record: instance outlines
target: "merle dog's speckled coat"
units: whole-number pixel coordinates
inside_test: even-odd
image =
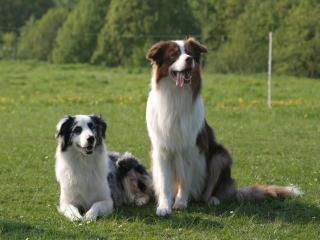
[[[108,180],[109,186],[111,190],[111,195],[113,200],[116,207],[126,204],[134,203],[138,205],[142,205],[148,202],[152,194],[152,181],[151,177],[148,173],[145,168],[139,160],[129,152],[126,152],[122,154],[117,152],[110,152],[109,155],[110,160],[109,165],[110,173],[109,171]]]

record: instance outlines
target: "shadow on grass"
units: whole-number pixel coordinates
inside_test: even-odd
[[[121,222],[121,221],[125,220],[129,222],[133,222],[138,221],[146,225],[162,226],[160,227],[164,229],[168,227],[178,229],[194,229],[196,228],[200,230],[212,230],[221,229],[225,226],[218,220],[214,220],[201,214],[192,214],[189,210],[187,215],[186,212],[175,212],[168,217],[156,217],[154,205],[149,204],[145,210],[140,211],[135,208],[125,207],[117,210],[114,214],[115,218]]]
[[[29,237],[33,239],[34,238],[41,239],[45,238],[58,239],[72,239],[79,238],[79,234],[76,234],[59,231],[46,229],[42,229],[41,227],[24,223],[4,220],[0,220],[0,238],[11,239],[21,239],[22,236],[24,240],[25,239]],[[82,237],[85,239],[102,239],[104,238],[98,235],[88,234],[84,233]]]
[[[253,202],[239,203],[237,202],[225,203],[215,209],[211,209],[211,213],[219,216],[223,216],[231,213],[236,216],[246,216],[251,218],[253,217],[257,222],[264,223],[268,223],[276,221],[281,221],[285,223],[296,224],[307,224],[312,222],[316,223],[320,223],[320,208],[314,205],[301,203],[297,200],[287,199],[283,200],[279,199],[270,199],[260,202]]]
[[[201,230],[209,230],[222,229],[224,226],[224,222],[233,217],[233,219],[247,217],[258,223],[264,224],[276,221],[280,221],[291,224],[299,224],[320,223],[320,208],[314,205],[306,205],[296,200],[275,200],[271,199],[261,202],[248,202],[244,203],[232,202],[224,203],[216,207],[210,207],[203,203],[191,203],[187,210],[183,211],[173,211],[173,214],[168,217],[161,218],[156,216],[155,211],[155,203],[153,202],[144,207],[140,210],[134,207],[123,207],[117,210],[114,214],[119,220],[136,221],[137,219],[147,225],[161,225],[165,227],[180,228],[197,228]]]

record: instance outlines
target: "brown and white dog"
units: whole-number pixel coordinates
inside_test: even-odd
[[[212,129],[206,122],[203,103],[200,94],[202,84],[200,60],[201,54],[207,52],[207,48],[193,38],[177,41],[162,41],[157,43],[150,48],[146,56],[152,64],[151,90],[147,101],[146,116],[148,132],[152,145],[152,169],[155,192],[158,200],[157,215],[162,216],[170,214],[172,209],[186,209],[189,200],[202,200],[211,204],[217,205],[223,200],[233,199],[244,200],[257,200],[269,197],[283,197],[296,196],[302,194],[295,186],[272,186],[260,185],[237,189],[235,182],[231,176],[231,168],[232,160],[230,154],[221,144],[217,143]]]

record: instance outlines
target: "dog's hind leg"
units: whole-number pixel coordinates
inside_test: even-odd
[[[213,155],[208,162],[208,170],[207,184],[203,196],[204,201],[214,205],[219,205],[221,198],[225,199],[230,198],[235,192],[235,188],[234,183],[231,177],[231,168],[232,160],[230,155],[226,149],[222,145],[218,144],[215,147]],[[216,195],[217,191],[219,196]],[[219,185],[225,186],[223,187]]]

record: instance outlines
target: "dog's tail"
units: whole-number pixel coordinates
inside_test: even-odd
[[[236,192],[236,198],[239,202],[240,201],[263,200],[271,197],[272,198],[284,198],[295,197],[300,196],[304,194],[298,187],[294,186],[288,186],[266,185],[256,185],[254,186],[250,186],[245,188],[237,189]]]

